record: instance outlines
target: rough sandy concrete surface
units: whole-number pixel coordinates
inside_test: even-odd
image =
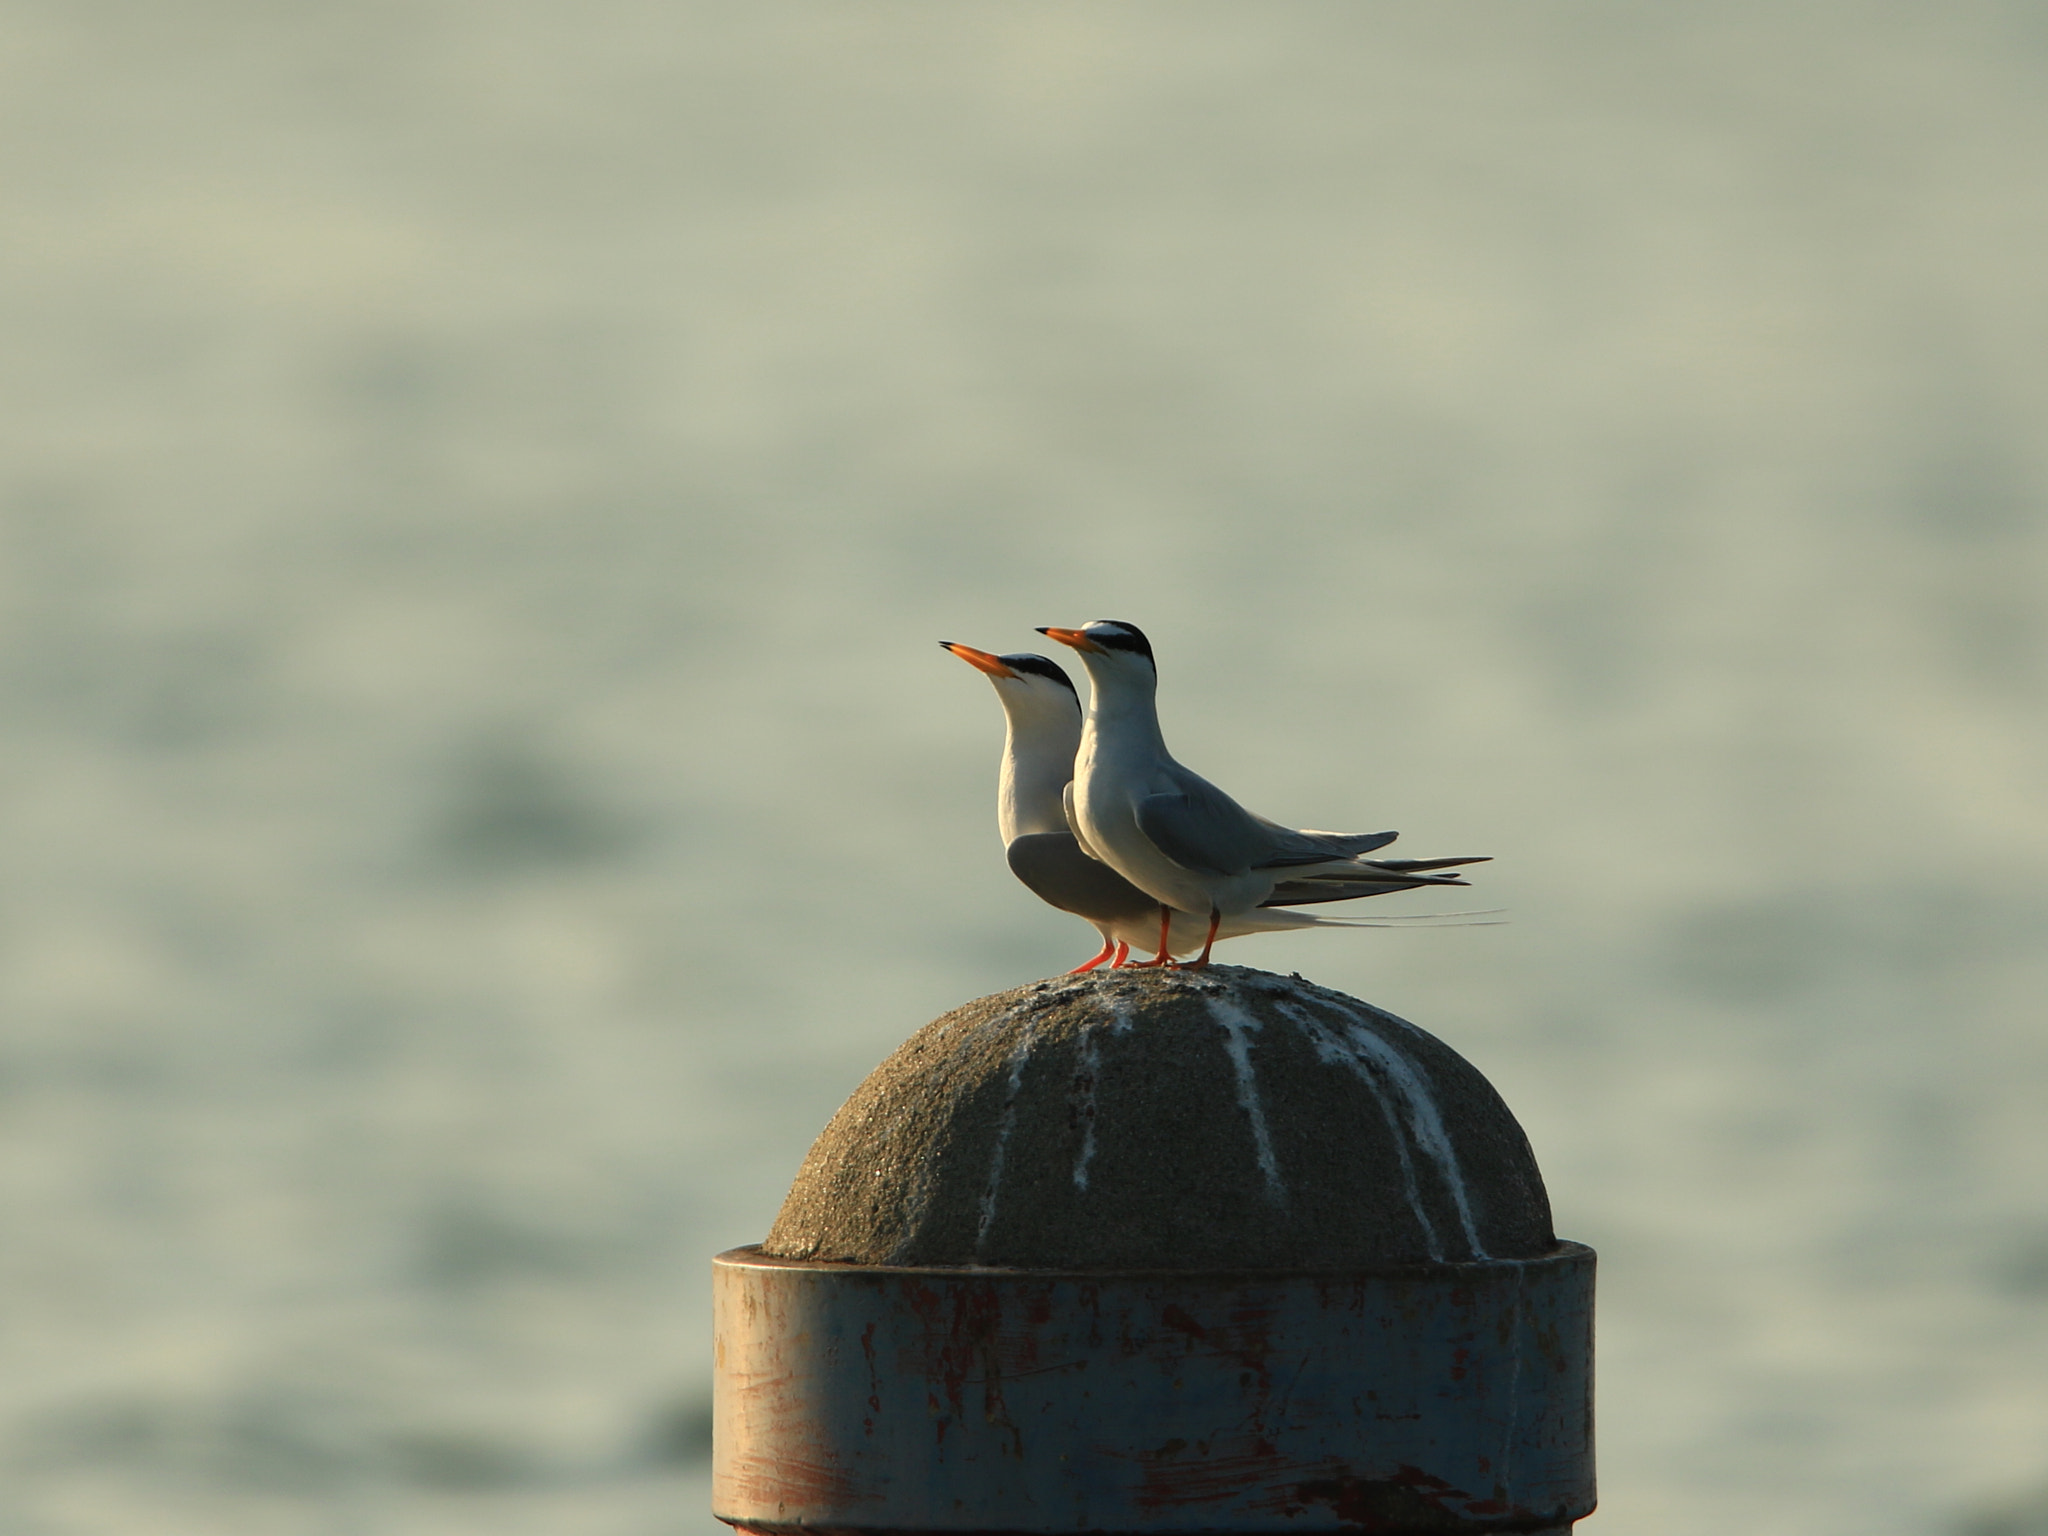
[[[1545,1187],[1519,1124],[1479,1072],[1435,1037],[1366,1003],[1297,978],[1223,965],[1198,972],[1125,971],[1036,982],[967,1003],[920,1030],[860,1085],[811,1148],[763,1249],[768,1255],[866,1263],[1076,1269],[1330,1269],[1542,1255],[1555,1245]]]

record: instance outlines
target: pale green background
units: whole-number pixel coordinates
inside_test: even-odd
[[[1400,853],[1494,853],[1476,896],[1512,926],[1239,941],[1227,959],[1309,974],[1422,1022],[1492,1075],[1531,1131],[1565,1232],[1602,1250],[1600,1536],[1903,1536],[2016,1529],[1997,1512],[2048,1484],[2048,622],[2048,11],[2039,4],[667,3],[626,0],[3,0],[0,15],[0,367],[6,648],[0,683],[0,1531],[7,1536],[643,1536],[703,1532],[707,1256],[762,1235],[807,1140],[870,1064],[936,1012],[1084,958],[1093,938],[1010,881],[992,828],[996,703],[934,640],[1024,649],[1032,625],[1127,617],[1156,639],[1169,738],[1184,759],[1275,817],[1405,833]]]

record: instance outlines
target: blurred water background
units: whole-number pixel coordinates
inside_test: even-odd
[[[1489,1072],[1531,1131],[1565,1232],[1602,1250],[1600,1536],[2014,1534],[2048,1491],[2048,621],[2048,8],[2017,0],[1775,5],[655,4],[647,0],[6,0],[0,4],[1,780],[0,1530],[10,1536],[707,1535],[707,1256],[761,1236],[808,1140],[871,1064],[939,1011],[1085,958],[1094,938],[1009,879],[993,829],[996,702],[935,640],[1035,650],[1031,626],[1119,616],[1153,634],[1177,753],[1269,814],[1319,826],[1403,828],[1405,854],[1493,853],[1475,894],[1511,927],[1239,940],[1227,959],[1307,974],[1422,1022]]]

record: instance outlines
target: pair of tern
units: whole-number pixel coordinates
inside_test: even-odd
[[[1100,619],[1079,629],[1043,628],[1039,632],[1077,652],[1093,685],[1085,719],[1073,682],[1057,663],[1033,653],[995,655],[949,641],[941,646],[989,676],[1006,715],[1007,735],[999,782],[998,821],[1012,872],[1043,901],[1088,920],[1103,936],[1103,950],[1075,971],[1123,965],[1130,950],[1156,948],[1156,957],[1137,966],[1174,966],[1173,956],[1200,949],[1191,966],[1205,966],[1218,939],[1308,927],[1387,927],[1405,920],[1346,921],[1291,910],[1297,907],[1467,881],[1449,870],[1484,858],[1368,859],[1362,856],[1395,840],[1396,832],[1352,834],[1292,829],[1256,815],[1174,760],[1164,744],[1156,712],[1157,673],[1151,646],[1135,625]]]

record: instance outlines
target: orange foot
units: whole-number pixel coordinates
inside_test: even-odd
[[[1106,936],[1102,950],[1091,959],[1065,973],[1069,975],[1078,974],[1090,971],[1101,965],[1106,961],[1111,961],[1120,946]]]
[[[1173,963],[1168,950],[1172,909],[1162,903],[1160,910],[1161,915],[1159,952],[1153,959],[1133,963],[1132,968],[1170,967]]]
[[[1174,965],[1174,969],[1193,969],[1206,968],[1210,963],[1210,956],[1220,923],[1220,909],[1212,907],[1212,913],[1204,945],[1199,956],[1191,961]]]

